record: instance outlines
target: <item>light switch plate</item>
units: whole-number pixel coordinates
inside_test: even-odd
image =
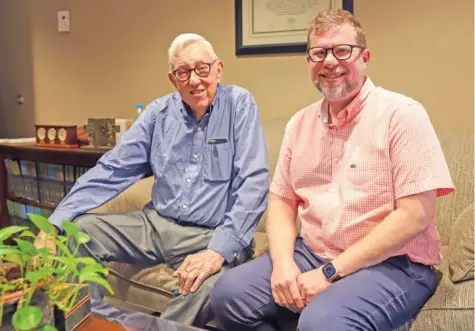
[[[57,12],[58,30],[60,32],[70,32],[71,27],[70,22],[70,14],[68,10],[62,10]]]

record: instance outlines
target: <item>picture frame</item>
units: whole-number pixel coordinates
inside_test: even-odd
[[[235,0],[235,29],[236,55],[284,54],[287,53],[302,53],[306,52],[307,44],[307,36],[308,22],[315,15],[318,8],[330,8],[334,7],[341,8],[353,13],[353,0],[314,0],[313,7],[309,9],[309,3],[312,4],[312,1],[306,1],[296,0],[293,5],[292,1],[278,0]]]

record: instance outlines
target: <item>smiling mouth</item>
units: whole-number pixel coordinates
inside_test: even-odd
[[[321,77],[328,79],[333,79],[341,77],[345,74],[343,73],[339,73],[337,74],[320,74],[320,78]]]
[[[200,90],[198,91],[190,91],[190,94],[193,95],[198,95],[202,93],[203,91],[204,93],[204,90]]]

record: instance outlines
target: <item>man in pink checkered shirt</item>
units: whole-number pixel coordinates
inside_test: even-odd
[[[451,193],[454,188],[439,142],[426,111],[421,104],[410,98],[375,86],[365,72],[370,59],[370,51],[366,45],[366,38],[359,22],[348,12],[341,10],[325,10],[318,14],[309,30],[307,60],[312,82],[325,97],[295,114],[287,124],[272,184],[268,210],[269,252],[251,262],[231,270],[221,277],[211,293],[212,305],[218,320],[226,330],[279,330],[275,320],[283,317],[298,318],[299,331],[320,330],[393,330],[410,321],[435,290],[437,283],[432,266],[441,263],[440,243],[435,221],[436,197]],[[301,221],[301,230],[297,237],[297,214]]]

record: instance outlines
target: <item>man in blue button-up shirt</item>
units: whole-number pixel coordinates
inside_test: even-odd
[[[177,271],[173,275],[179,279],[179,293],[172,299],[164,313],[164,317],[195,325],[206,323],[209,316],[200,317],[199,309],[206,306],[211,286],[225,267],[233,266],[248,259],[252,253],[250,247],[257,224],[265,210],[268,195],[269,175],[266,146],[255,100],[247,90],[236,86],[219,85],[223,72],[223,63],[217,57],[210,43],[198,35],[186,34],[177,37],[169,48],[170,69],[169,79],[178,91],[157,99],[149,105],[123,137],[117,146],[102,157],[94,168],[78,179],[76,184],[50,217],[50,221],[61,230],[61,221],[74,219],[80,229],[91,235],[91,241],[79,251],[83,255],[92,256],[103,262],[114,261],[151,265],[166,263]],[[155,176],[150,204],[141,211],[116,215],[84,214],[113,198],[150,172]],[[103,293],[102,289],[91,286],[95,310],[101,312]]]

